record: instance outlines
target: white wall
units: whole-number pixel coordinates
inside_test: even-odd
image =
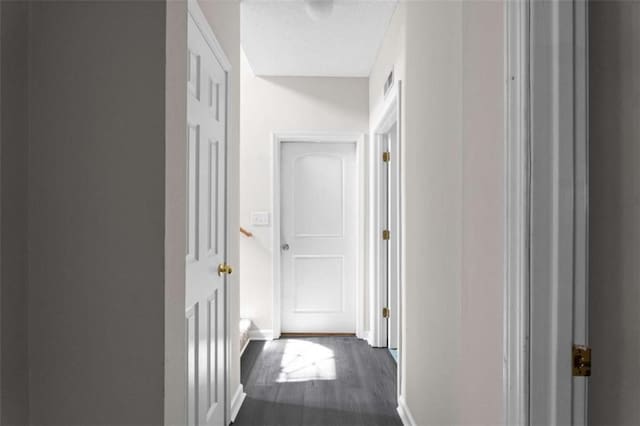
[[[370,108],[374,118],[382,100],[383,80],[394,65],[397,79],[403,80],[403,117],[401,122],[404,205],[404,270],[405,284],[403,320],[405,325],[402,394],[417,424],[500,424],[502,420],[501,357],[502,327],[503,187],[502,48],[502,4],[498,2],[402,2],[396,11],[370,78]]]
[[[407,403],[419,424],[455,424],[458,418],[457,392],[458,364],[460,344],[460,305],[462,182],[461,85],[462,63],[462,2],[408,2],[407,19],[407,67],[405,89],[405,143],[403,154],[405,172],[406,208],[405,235],[405,314],[406,336],[403,356],[406,362],[405,386]]]
[[[256,328],[263,330],[273,330],[272,302],[273,298],[272,265],[272,227],[250,227],[250,215],[252,211],[272,211],[272,133],[287,131],[329,131],[366,133],[368,128],[368,80],[364,78],[279,77],[265,78],[254,76],[243,53],[241,67],[241,83],[242,87],[240,111],[241,115],[240,174],[240,224],[254,233],[254,238],[249,239],[242,237],[240,245],[240,252],[242,273],[241,292],[241,316],[252,320]]]
[[[502,384],[504,227],[505,215],[504,182],[504,97],[505,77],[503,72],[504,38],[504,4],[498,1],[476,1],[463,4],[463,71],[462,78],[463,98],[462,113],[463,163],[461,315],[461,339],[459,389],[461,393],[459,423],[470,425],[493,425],[501,423],[503,417]]]

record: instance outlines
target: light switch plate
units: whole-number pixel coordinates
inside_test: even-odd
[[[269,212],[252,212],[251,215],[251,225],[256,226],[269,226],[270,224],[270,216]]]

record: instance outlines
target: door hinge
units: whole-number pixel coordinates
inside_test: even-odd
[[[386,151],[382,153],[382,158],[383,162],[389,162],[390,160],[390,152]]]
[[[382,233],[382,239],[386,241],[386,240],[390,240],[390,231],[388,230],[383,230]]]
[[[587,346],[574,344],[572,349],[573,367],[573,377],[586,377],[591,376],[591,348]]]
[[[383,306],[382,313],[383,318],[389,318],[390,316],[390,312],[389,308]]]

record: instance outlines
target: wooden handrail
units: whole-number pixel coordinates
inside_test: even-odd
[[[249,231],[248,231],[242,227],[240,227],[240,232],[244,235],[249,238],[251,238],[253,237],[253,233],[252,233]]]

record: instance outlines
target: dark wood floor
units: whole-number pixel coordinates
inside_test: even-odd
[[[250,342],[242,357],[241,378],[247,396],[233,426],[295,426],[319,425],[328,426],[376,425],[385,426],[403,425],[396,411],[396,364],[386,349],[373,349],[364,341],[351,337],[314,337],[281,339],[269,342]]]

